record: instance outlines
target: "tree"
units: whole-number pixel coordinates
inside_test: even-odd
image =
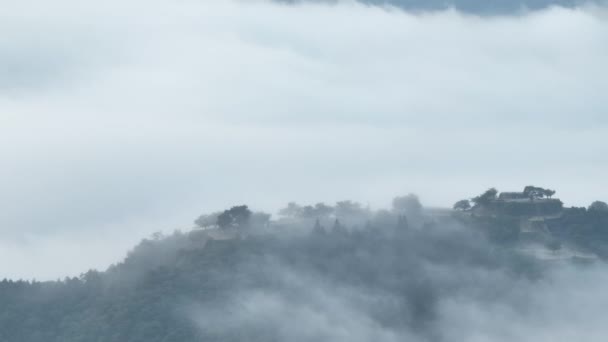
[[[301,218],[308,219],[326,217],[333,212],[333,208],[326,205],[322,203],[319,203],[314,206],[311,205],[303,206],[300,214]]]
[[[398,218],[397,224],[397,228],[400,230],[405,230],[409,229],[409,222],[406,215],[400,215]]]
[[[269,225],[271,217],[271,214],[266,213],[262,212],[256,212],[251,215],[251,219],[250,220],[252,225],[254,226],[261,227],[265,227]]]
[[[224,229],[231,228],[239,228],[247,226],[251,217],[252,213],[245,204],[240,206],[235,206],[219,215],[217,219],[217,224],[220,228]]]
[[[545,191],[544,195],[549,198],[552,198],[553,195],[555,195],[556,191],[554,190],[545,189]]]
[[[472,203],[473,202],[477,205],[484,205],[489,204],[489,203],[497,198],[498,191],[494,188],[490,188],[482,194],[472,199]]]
[[[333,213],[334,211],[334,207],[325,204],[321,202],[316,204],[314,208],[316,217],[327,217]]]
[[[320,223],[319,219],[318,218],[315,222],[314,228],[313,229],[313,233],[319,235],[326,235],[326,233],[327,233],[325,229]]]
[[[347,229],[340,223],[339,219],[336,219],[332,228],[332,234],[339,235],[344,235],[348,233]]]
[[[457,202],[453,205],[453,209],[455,210],[464,211],[471,209],[471,205],[469,200],[465,199]]]
[[[360,203],[354,202],[350,200],[346,200],[344,201],[340,201],[336,203],[335,210],[335,215],[338,217],[352,217],[361,215],[364,211],[364,210]]]
[[[540,199],[546,197],[551,198],[556,192],[553,190],[547,189],[530,185],[525,187],[523,193],[528,197],[533,200],[536,199]]]
[[[286,208],[279,210],[279,215],[284,217],[295,218],[300,217],[302,213],[303,209],[301,206],[294,202],[289,202]]]
[[[372,219],[372,224],[377,227],[386,227],[390,226],[394,224],[394,216],[390,211],[386,210],[378,210]]]
[[[394,198],[392,202],[393,210],[400,213],[411,214],[419,214],[422,210],[422,206],[419,199],[417,195],[413,194],[407,194],[409,195]]]
[[[217,212],[209,214],[204,214],[202,215],[193,222],[198,226],[202,228],[210,228],[217,225],[218,217],[221,213],[222,212]]]
[[[589,206],[588,210],[590,211],[601,212],[607,212],[608,214],[608,205],[606,202],[600,201],[595,201]]]

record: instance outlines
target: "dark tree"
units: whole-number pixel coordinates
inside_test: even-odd
[[[546,197],[550,198],[551,197],[555,194],[554,190],[547,189],[530,185],[525,187],[523,193],[528,197],[533,200],[536,199],[540,199]]]
[[[485,205],[489,203],[497,198],[498,191],[494,188],[490,188],[482,194],[472,199],[472,203],[473,202],[477,205]]]
[[[405,230],[409,229],[409,222],[406,216],[404,215],[400,215],[398,218],[397,224],[397,228],[400,230]]]
[[[302,219],[306,219],[325,218],[329,216],[335,212],[335,208],[327,205],[321,202],[314,205],[309,205],[301,206],[294,202],[289,202],[286,208],[279,210],[279,215],[284,217]],[[351,205],[353,203],[348,201]]]
[[[330,206],[327,205],[321,202],[316,204],[314,208],[315,210],[315,215],[318,217],[326,217],[334,213],[334,207]]]
[[[413,194],[407,194],[409,195],[394,198],[392,203],[394,211],[402,213],[409,213],[409,214],[421,212],[422,206],[419,199],[417,195]]]
[[[453,205],[453,209],[456,210],[465,211],[471,209],[471,205],[469,200],[465,199],[457,202]]]
[[[303,209],[301,206],[294,202],[289,202],[291,203],[288,203],[287,207],[280,210],[279,211],[279,215],[284,217],[295,218],[300,217],[302,214]]]
[[[346,228],[340,223],[339,219],[336,219],[332,228],[332,233],[335,234],[340,235],[347,234],[348,232]]]
[[[217,213],[208,214],[204,214],[202,215],[193,222],[198,226],[202,228],[209,228],[214,226],[217,225],[219,215],[221,215],[221,212],[215,212]]]
[[[544,195],[549,198],[551,198],[555,195],[556,191],[554,190],[545,189],[545,191]]]
[[[253,226],[264,227],[268,226],[270,222],[272,215],[267,213],[261,212],[256,212],[251,214],[251,220],[250,218],[251,223]]]
[[[595,201],[589,206],[588,211],[603,212],[608,212],[608,205],[606,202],[600,201]]]
[[[365,209],[361,205],[360,203],[355,202],[348,200],[344,201],[340,201],[336,203],[335,210],[335,215],[338,217],[351,217],[358,216],[364,213]]]
[[[245,204],[241,206],[235,206],[219,215],[217,219],[217,224],[220,228],[224,229],[231,228],[239,228],[247,226],[251,217],[252,213]]]
[[[326,231],[325,229],[320,223],[319,219],[318,218],[315,222],[314,228],[313,229],[313,233],[319,235],[326,235]]]

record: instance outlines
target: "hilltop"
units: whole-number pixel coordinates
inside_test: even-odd
[[[553,197],[556,191],[534,186],[526,186],[522,192],[500,192],[493,187],[479,196],[459,201],[454,204],[454,209],[459,213],[457,217],[464,222],[474,225],[485,225],[489,234],[494,234],[495,238],[505,243],[515,242],[521,245],[529,245],[536,244],[544,246],[552,251],[555,257],[575,254],[583,258],[608,257],[608,204],[601,201],[595,201],[588,208],[582,207],[564,207],[561,200]],[[563,247],[564,253],[558,253]]]
[[[579,257],[557,258],[558,263],[531,255],[521,248],[525,235],[521,222],[538,217],[536,209],[512,212],[508,203],[543,208],[555,199],[515,199],[491,190],[473,201],[475,205],[465,208],[464,201],[454,210],[425,209],[414,194],[395,198],[391,209],[374,210],[349,200],[330,205],[320,203],[309,205],[288,204],[274,221],[268,213],[252,212],[246,204],[198,217],[194,230],[167,235],[159,234],[144,240],[129,253],[125,260],[104,271],[90,270],[79,277],[50,282],[0,281],[0,340],[11,342],[83,342],[280,341],[392,341],[396,340],[441,341],[446,338],[446,303],[465,300],[485,305],[510,296],[514,288],[522,286],[533,288],[557,271],[571,267],[590,267],[599,260],[589,259],[582,265]],[[605,256],[605,220],[608,215],[596,205],[589,209],[563,208],[542,213],[552,238],[559,243]],[[547,246],[556,255],[561,247]]]

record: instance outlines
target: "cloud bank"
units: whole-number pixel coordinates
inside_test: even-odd
[[[187,315],[201,331],[202,339],[213,336],[223,339],[245,336],[250,340],[291,341],[453,341],[571,341],[578,338],[587,341],[603,341],[607,333],[602,313],[608,300],[604,289],[607,279],[605,263],[582,264],[533,260],[489,243],[468,229],[440,227],[436,230],[415,230],[405,237],[394,236],[386,240],[376,235],[381,248],[369,248],[375,239],[361,231],[354,249],[347,238],[336,244],[336,236],[324,235],[308,247],[314,255],[303,253],[301,245],[293,242],[289,248],[280,249],[285,255],[266,247],[263,253],[252,253],[240,258],[240,265],[224,268],[226,280],[229,296],[218,296],[197,305],[185,301]]]
[[[521,14],[533,10],[539,10],[557,6],[569,8],[573,8],[587,4],[601,4],[603,1],[569,0],[490,0],[482,1],[460,0],[450,0],[448,1],[436,0],[356,0],[365,4],[379,6],[392,6],[411,11],[433,11],[451,9],[451,8],[468,13],[479,15],[504,15]],[[275,0],[285,3],[299,3],[309,1],[320,3],[336,3],[340,0]]]
[[[415,192],[429,205],[446,205],[492,186],[508,191],[532,183],[556,188],[566,204],[583,205],[605,197],[608,145],[605,92],[608,85],[607,13],[604,7],[552,8],[517,16],[477,17],[454,10],[417,14],[391,8],[366,6],[356,2],[280,4],[268,1],[106,1],[92,6],[70,0],[47,3],[28,0],[3,4],[0,19],[0,160],[0,240],[11,247],[29,239],[69,240],[73,246],[89,246],[96,235],[139,234],[186,224],[199,214],[241,203],[272,211],[288,200],[369,199],[372,206],[384,206],[395,194]],[[31,277],[43,269],[52,252],[40,258],[23,247],[2,257],[0,269],[10,269],[9,277]],[[122,245],[95,252],[96,265],[116,261],[125,252]],[[91,263],[79,253],[70,253],[84,270]],[[131,222],[147,222],[144,228],[134,229]]]

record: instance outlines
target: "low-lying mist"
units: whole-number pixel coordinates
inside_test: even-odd
[[[250,253],[238,263],[230,297],[211,306],[201,303],[192,304],[190,315],[203,336],[222,336],[219,340],[240,340],[243,336],[262,341],[568,341],[578,338],[588,341],[602,341],[608,332],[604,326],[601,311],[608,299],[602,288],[608,279],[604,262],[563,258],[542,260],[522,252],[518,247],[521,242],[498,240],[487,235],[486,227],[465,225],[461,220],[440,210],[425,210],[417,205],[417,198],[411,195],[395,199],[392,210],[372,211],[345,201],[335,207],[350,207],[350,215],[335,215],[352,222],[352,226],[343,226],[340,219],[311,222],[311,217],[327,211],[325,205],[301,206],[291,203],[282,212],[284,216],[298,217],[309,225],[309,234],[285,236],[286,232],[257,242],[265,246]],[[406,217],[415,217],[414,223]]]
[[[479,216],[483,195],[474,199],[478,204],[471,209],[453,210],[423,207],[415,194],[393,199],[391,208],[375,210],[353,201],[341,201],[333,205],[288,203],[275,218],[267,213],[252,211],[245,204],[202,215],[195,220],[196,228],[166,235],[159,232],[138,244],[123,261],[103,272],[93,271],[57,282],[26,282],[7,280],[0,282],[0,338],[4,341],[226,341],[530,341],[603,341],[608,334],[601,315],[608,299],[604,289],[608,275],[603,255],[573,237],[553,237],[551,243],[538,238],[529,240],[503,216]],[[608,217],[602,202],[589,208],[588,217],[601,221]],[[580,212],[581,208],[564,208],[564,217]],[[530,250],[545,251],[544,258]]]

